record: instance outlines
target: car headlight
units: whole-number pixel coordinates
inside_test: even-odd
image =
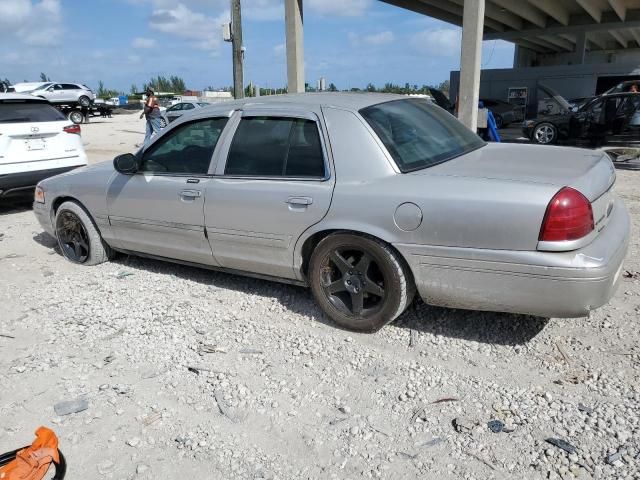
[[[35,189],[34,196],[34,200],[35,202],[44,204],[45,202],[45,194],[44,190],[41,186],[37,185]]]

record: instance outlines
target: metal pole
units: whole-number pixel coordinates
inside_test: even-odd
[[[231,0],[231,24],[232,46],[233,73],[234,87],[234,98],[239,99],[244,98],[243,65],[242,36],[241,9],[240,0]]]

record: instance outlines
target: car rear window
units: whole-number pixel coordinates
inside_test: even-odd
[[[485,142],[446,111],[425,100],[415,99],[390,101],[360,110],[360,114],[364,117],[386,147],[402,172],[408,172],[425,168],[444,162],[484,146]]]
[[[65,120],[66,118],[61,112],[45,102],[22,102],[18,101],[14,102],[8,101],[0,103],[0,123],[42,122],[48,122]]]

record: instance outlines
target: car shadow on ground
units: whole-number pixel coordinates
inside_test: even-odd
[[[420,298],[416,297],[413,303],[392,325],[398,328],[403,328],[436,335],[483,343],[512,346],[525,344],[537,336],[549,322],[549,318],[494,312],[485,312],[438,307],[425,304]]]
[[[27,196],[27,194],[19,196],[6,198],[0,198],[0,216],[15,214],[30,210],[32,209],[33,195],[31,191]]]
[[[549,319],[528,316],[498,313],[460,310],[429,306],[417,298],[412,305],[399,318],[386,328],[399,328],[428,333],[438,336],[456,338],[483,343],[505,345],[518,345],[527,343],[542,331]],[[214,296],[217,289],[229,290],[265,298],[270,298],[292,313],[304,316],[330,327],[344,330],[324,315],[313,299],[310,289],[304,287],[249,277],[131,255],[120,254],[111,262],[117,265],[124,278],[135,278],[135,271],[139,270],[162,275],[170,275],[209,286]],[[35,242],[60,254],[56,240],[45,232],[33,236]]]

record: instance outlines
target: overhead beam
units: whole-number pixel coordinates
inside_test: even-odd
[[[527,37],[527,41],[531,42],[532,43],[537,44],[543,47],[548,51],[554,52],[558,52],[563,49],[558,46],[539,37]]]
[[[607,45],[605,40],[599,37],[597,33],[593,33],[591,34],[587,34],[587,38],[589,42],[600,48],[601,50],[605,50]]]
[[[489,2],[487,2],[485,6],[485,18],[497,21],[513,29],[518,30],[522,29],[524,25],[521,18],[507,11],[503,11],[503,9]],[[464,7],[465,1],[466,0],[450,0],[450,1]],[[437,3],[443,3],[441,1]]]
[[[602,18],[602,10],[598,6],[595,0],[575,0],[596,22],[600,23]]]
[[[452,2],[444,2],[441,0],[421,0],[422,4],[456,16],[460,20],[462,20],[463,14],[463,8],[462,6]],[[501,23],[489,18],[485,18],[485,26],[490,28],[495,31],[505,31],[505,26]],[[461,26],[460,21],[454,24]]]
[[[555,36],[546,35],[538,37],[548,43],[549,43],[559,47],[562,49],[569,51],[574,51],[574,43],[560,36]]]
[[[614,30],[610,30],[609,33],[623,48],[627,48],[628,42],[624,36],[618,31]]]
[[[570,16],[568,10],[563,7],[561,3],[557,0],[528,0],[528,2],[538,8],[561,24],[564,25],[568,25]]]
[[[516,44],[533,51],[537,53],[550,53],[548,49],[538,44],[530,42],[529,39],[518,39],[513,42],[516,43]]]
[[[546,15],[528,3],[520,1],[521,2],[514,2],[511,0],[492,0],[493,3],[515,14],[540,27],[546,27]]]
[[[612,8],[616,13],[620,19],[620,20],[624,21],[625,20],[627,8],[625,3],[624,0],[608,0],[608,2]]]
[[[630,29],[627,31],[629,31],[633,38],[640,47],[640,33],[635,29]]]
[[[640,28],[640,10],[628,10],[625,22],[621,22],[615,13],[609,12],[603,14],[602,23],[596,23],[589,17],[571,17],[570,25],[550,26],[543,28],[527,28],[520,31],[509,31],[498,33],[485,33],[484,40],[504,39],[502,40],[513,41],[518,38],[525,38],[529,36],[554,35],[576,34],[582,31],[593,32],[607,32],[610,30],[616,30],[632,28]]]

